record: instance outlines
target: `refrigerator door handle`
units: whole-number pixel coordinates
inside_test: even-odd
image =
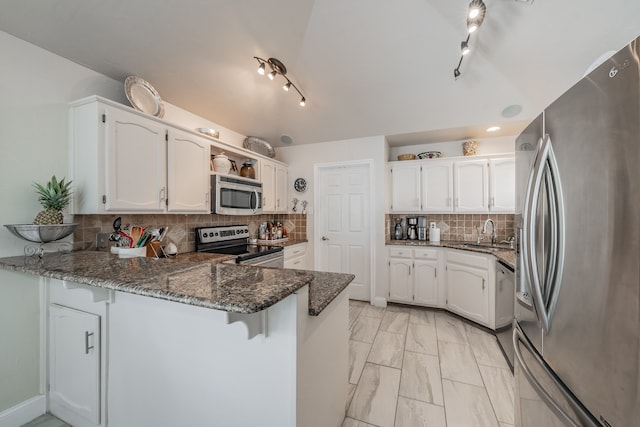
[[[580,406],[565,388],[565,386],[558,381],[555,376],[540,358],[536,351],[524,336],[517,325],[513,331],[514,358],[527,380],[531,386],[542,400],[567,426],[574,427],[598,427],[598,424],[594,423],[591,416]],[[565,401],[569,404],[580,420],[580,424],[577,424],[556,402],[535,377],[525,362],[520,349],[520,344],[524,345],[552,381],[556,387],[565,396]]]
[[[553,315],[557,304],[557,299],[564,262],[564,217],[563,200],[557,163],[553,151],[549,135],[545,135],[539,142],[533,168],[529,177],[524,213],[525,213],[522,251],[523,253],[525,274],[529,281],[532,291],[538,317],[545,331],[549,332]],[[543,182],[543,177],[549,199],[551,223],[551,255],[545,279],[544,293],[538,270],[538,261],[534,238],[538,224],[536,222],[536,214],[538,207],[538,201]]]

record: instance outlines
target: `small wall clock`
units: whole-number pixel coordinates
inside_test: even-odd
[[[305,179],[300,177],[301,178],[297,178],[294,182],[294,188],[297,192],[302,193],[306,191],[307,189],[307,183]]]

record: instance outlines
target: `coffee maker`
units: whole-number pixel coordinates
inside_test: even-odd
[[[417,232],[418,240],[425,241],[427,240],[427,218],[425,217],[418,217],[417,230]]]
[[[414,240],[416,240],[418,237],[416,226],[417,226],[418,218],[416,217],[407,217],[407,239]]]

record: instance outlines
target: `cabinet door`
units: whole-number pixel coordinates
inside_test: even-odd
[[[261,162],[261,181],[263,185],[263,212],[275,212],[276,208],[276,189],[275,185],[276,177],[276,167],[275,163],[263,160]]]
[[[396,212],[421,212],[420,188],[421,172],[419,165],[395,165],[390,168],[391,184],[391,211]]]
[[[193,135],[176,130],[170,130],[169,135],[167,160],[168,212],[193,212],[206,213],[210,211],[209,201],[210,193],[210,144]]]
[[[105,173],[105,210],[112,211],[161,212],[165,211],[166,189],[166,128],[158,123],[131,113],[113,108],[106,108],[105,143],[106,156]]]
[[[276,211],[286,213],[287,209],[288,187],[288,168],[284,166],[280,165],[276,165],[275,172],[275,199]]]
[[[389,262],[389,299],[393,301],[406,302],[413,302],[413,295],[412,288],[413,286],[411,273],[412,263],[412,259],[395,259],[391,258]]]
[[[100,316],[58,305],[52,303],[49,308],[49,331],[50,335],[49,352],[49,381],[50,389],[49,396],[51,412],[55,415],[60,415],[58,411],[70,411],[95,424],[100,424]]]
[[[515,212],[515,158],[511,158],[495,159],[491,159],[489,164],[490,172],[490,211],[495,212]]]
[[[456,212],[488,212],[488,165],[487,160],[474,160],[472,161],[462,161],[454,163],[454,183],[455,203],[454,207]]]
[[[456,264],[449,263],[447,266],[447,282],[448,294],[447,303],[449,309],[469,319],[485,325],[489,325],[489,299],[488,272],[484,270]]]
[[[436,163],[430,164],[424,164],[422,167],[422,210],[426,212],[449,212],[453,211],[453,166],[452,162],[442,161],[437,161]]]
[[[416,260],[414,263],[413,277],[414,275],[414,302],[418,304],[431,305],[433,306],[438,305],[438,292],[437,261],[424,261]]]

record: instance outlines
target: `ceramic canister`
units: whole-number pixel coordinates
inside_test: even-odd
[[[231,168],[231,163],[227,156],[222,153],[221,154],[214,156],[213,163],[213,167],[215,172],[223,173],[224,174],[228,174]]]

